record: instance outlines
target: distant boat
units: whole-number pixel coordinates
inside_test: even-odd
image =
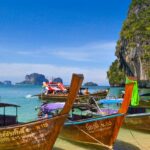
[[[107,114],[101,111],[97,105],[98,104],[94,102],[94,104],[90,102],[90,104],[84,104],[80,103],[74,104],[72,110],[68,119],[65,123],[65,125],[62,130],[60,134],[60,137],[76,142],[89,144],[92,145],[96,145],[102,148],[112,149],[112,147],[116,139],[119,132],[119,130],[122,124],[129,105],[132,93],[133,88],[133,84],[127,84],[125,88],[125,96],[121,107],[119,111],[111,112],[111,114]],[[62,104],[57,103],[57,107],[55,104],[49,104],[45,105],[45,109],[46,113],[49,112],[49,108],[50,109],[50,113],[52,116],[58,113],[58,108],[62,108]],[[44,105],[41,107],[44,108]]]
[[[50,102],[54,101],[52,102],[65,102],[67,99],[68,93],[64,93],[63,95],[63,93],[49,94],[45,95],[47,94],[41,93],[43,94],[39,94],[35,95],[37,96],[43,101]],[[98,99],[106,97],[106,96],[108,92],[105,90],[101,91],[98,91],[94,93],[90,93],[85,95],[86,94],[78,94],[76,98],[76,101],[84,101],[88,99],[88,98],[92,96],[96,99]]]
[[[63,126],[65,120],[68,116],[68,114],[72,106],[79,89],[82,83],[83,77],[82,75],[76,75],[74,74],[72,79],[70,92],[68,96],[68,98],[61,112],[56,116],[51,118],[47,118],[39,119],[39,120],[27,123],[20,124],[17,120],[17,109],[19,106],[11,104],[1,103],[0,102],[0,107],[4,109],[4,114],[0,116],[0,149],[3,150],[30,150],[51,150],[60,131]],[[8,107],[15,107],[16,109],[16,115],[14,116],[5,114],[5,109]]]
[[[62,83],[56,82],[43,82],[43,86],[45,90],[45,92],[38,94],[37,94],[33,96],[38,96],[39,98],[40,99],[45,102],[65,102],[67,99],[68,93],[69,95],[70,87],[66,86],[65,87]],[[89,93],[88,88],[81,87],[78,94],[76,98],[76,101],[83,101],[87,100],[90,96],[94,96],[95,99],[98,99],[103,98],[107,95],[108,91],[109,90],[101,90],[93,93]]]

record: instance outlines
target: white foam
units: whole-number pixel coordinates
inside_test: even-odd
[[[29,94],[25,96],[25,98],[30,99],[36,98],[32,95],[30,94]]]

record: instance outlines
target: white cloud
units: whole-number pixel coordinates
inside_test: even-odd
[[[77,61],[82,61],[92,62],[101,61],[96,59],[98,58],[101,58],[103,62],[103,59],[106,59],[107,62],[107,58],[112,59],[110,58],[114,59],[115,56],[114,55],[115,50],[116,42],[100,42],[98,43],[94,42],[96,43],[91,43],[81,46],[77,47],[63,48],[59,48],[52,50],[54,51],[49,51],[48,53],[64,59],[72,60]]]
[[[107,84],[106,73],[110,65],[115,58],[114,54],[116,42],[112,41],[107,41],[105,42],[98,42],[88,43],[84,45],[75,47],[60,47],[50,48],[50,47],[33,50],[27,49],[29,50],[23,51],[25,50],[20,50],[10,51],[9,59],[11,63],[0,63],[0,81],[9,79],[15,82],[23,81],[26,74],[29,74],[35,72],[40,73],[45,75],[49,78],[54,77],[59,77],[63,78],[64,82],[68,83],[70,80],[71,74],[74,72],[78,73],[82,73],[86,76],[84,82],[91,81],[98,82],[96,83],[103,84]],[[1,58],[2,56],[4,61],[6,57],[8,57],[9,52],[4,50],[1,50]],[[42,61],[42,64],[32,64],[27,63],[28,61],[31,62],[37,62],[41,63]],[[82,69],[79,64],[77,67],[70,67],[75,66],[80,63],[80,61],[82,65]],[[43,64],[46,62],[51,62],[54,64]],[[98,66],[98,68],[92,66],[92,63]],[[14,59],[11,58],[16,58],[17,62],[17,64]],[[54,65],[56,64],[60,64],[60,66],[58,65]],[[87,66],[91,66],[88,69]],[[21,61],[23,63],[20,63],[20,59]],[[61,66],[62,63],[64,66]],[[69,65],[71,66],[69,67],[67,67]],[[66,63],[67,66],[65,66]],[[99,69],[102,68],[104,69]]]
[[[95,68],[87,68],[69,67],[59,66],[47,64],[28,64],[10,63],[0,63],[0,81],[5,80],[11,80],[14,82],[18,82],[23,81],[26,74],[34,73],[34,72],[43,74],[49,79],[52,77],[61,77],[64,81],[64,83],[70,83],[72,73],[83,73],[85,78],[84,82],[91,81],[95,82],[101,85],[105,85],[109,83],[107,82],[106,77],[106,70],[102,70]]]
[[[105,61],[103,60],[109,61],[114,60],[115,56],[114,57],[115,49],[116,42],[112,41],[108,41],[106,42],[98,42],[88,43],[84,45],[73,47],[58,47],[52,48],[50,47],[33,50],[29,50],[23,51],[20,50],[13,53],[16,53],[16,55],[20,55],[20,57],[25,56],[39,57],[42,58],[46,56],[55,57],[60,59],[76,61],[81,62],[90,62]],[[100,58],[102,59],[97,59]]]
[[[72,51],[74,52],[70,51],[72,52],[60,51],[56,51],[58,52],[53,52],[53,54],[57,56],[58,58],[58,56],[64,59],[72,60],[77,61],[90,61],[90,58],[88,53],[86,52],[78,52]]]

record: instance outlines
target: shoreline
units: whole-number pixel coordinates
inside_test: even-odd
[[[119,133],[118,137],[114,145],[114,146],[113,150],[149,150],[150,148],[150,143],[149,141],[150,137],[150,133],[145,133],[129,129],[121,128],[120,132]],[[67,149],[76,150],[74,149],[83,150],[99,150],[101,149],[96,146],[91,146],[83,144],[79,144],[75,142],[71,142],[60,138],[58,138],[53,148],[53,150],[69,150]]]

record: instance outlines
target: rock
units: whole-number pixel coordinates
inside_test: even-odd
[[[0,85],[3,85],[3,82],[0,81]]]
[[[97,86],[99,85],[93,82],[88,82],[83,85],[85,86]]]
[[[59,76],[58,78],[55,78],[51,81],[55,82],[58,82],[63,83],[63,81]]]
[[[43,82],[48,82],[48,81],[45,77],[44,75],[36,73],[31,73],[33,74],[27,75],[25,77],[25,81],[18,83],[19,84],[29,84],[38,85],[42,85]]]
[[[12,85],[12,82],[11,81],[7,81],[7,80],[2,83],[5,85]]]
[[[141,87],[145,87],[149,86],[150,82],[150,31],[150,22],[149,24],[150,17],[149,13],[150,7],[150,1],[148,0],[132,0],[128,14],[128,16],[125,21],[122,28],[120,35],[120,38],[117,43],[116,50],[116,56],[121,68],[123,69],[126,75],[136,76],[138,80]]]
[[[1,82],[0,80],[0,85],[8,85],[8,86],[12,85],[12,82],[11,81],[7,81]]]

